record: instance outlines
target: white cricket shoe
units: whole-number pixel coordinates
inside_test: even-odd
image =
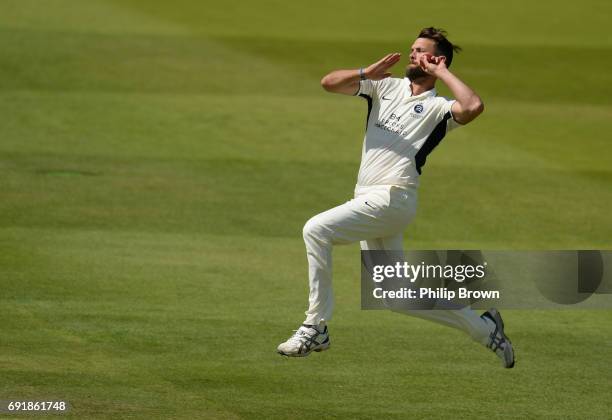
[[[328,349],[330,345],[329,336],[327,326],[321,331],[314,326],[308,325],[302,325],[288,340],[278,346],[277,351],[281,355],[293,357],[303,357],[308,355],[313,351],[320,352]]]
[[[491,319],[495,324],[495,328],[491,333],[488,340],[487,345],[502,361],[504,368],[513,368],[515,363],[515,358],[513,346],[508,336],[505,335],[504,330],[504,324],[500,314],[495,308],[491,308],[480,316]]]

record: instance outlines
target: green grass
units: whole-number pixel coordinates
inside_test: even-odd
[[[316,415],[339,418],[609,418],[612,411],[611,311],[505,311],[507,328],[518,349],[517,369],[504,371],[495,358],[460,333],[424,321],[382,311],[360,311],[358,246],[339,247],[334,251],[336,310],[332,326],[333,350],[301,360],[279,358],[273,350],[302,319],[307,297],[306,264],[300,229],[309,217],[350,198],[359,165],[366,107],[361,99],[324,94],[318,83],[322,75],[335,67],[358,67],[396,49],[405,54],[418,28],[430,24],[443,25],[463,48],[452,68],[484,97],[487,112],[470,126],[454,131],[428,159],[422,180],[418,217],[406,233],[406,249],[612,249],[612,169],[610,162],[612,41],[605,28],[612,9],[608,2],[591,0],[566,6],[553,1],[500,4],[476,0],[468,5],[391,2],[382,7],[343,1],[328,4],[273,1],[231,4],[178,0],[174,2],[125,0],[0,0],[0,370],[0,399],[65,399],[73,405],[74,418],[295,418]]]

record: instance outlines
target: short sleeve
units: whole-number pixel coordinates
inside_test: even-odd
[[[365,80],[360,80],[359,90],[355,94],[355,96],[367,96],[371,98],[375,98],[376,94],[378,82],[367,79]]]
[[[443,101],[441,108],[440,114],[440,118],[444,118],[448,113],[451,117],[447,119],[447,127],[446,131],[448,132],[456,128],[462,126],[454,118],[452,114],[452,105],[457,101],[453,99],[441,98]]]

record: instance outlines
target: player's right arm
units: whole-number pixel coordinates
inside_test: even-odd
[[[354,70],[335,70],[323,77],[321,84],[324,89],[329,92],[350,95],[355,95],[359,88],[361,77],[359,68]],[[388,70],[400,60],[401,53],[392,53],[387,55],[377,62],[372,64],[364,69],[364,75],[366,79],[373,80],[381,80],[392,75]]]

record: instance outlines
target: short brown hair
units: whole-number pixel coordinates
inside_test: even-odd
[[[435,41],[436,45],[436,55],[442,55],[446,57],[446,61],[445,62],[447,67],[450,67],[453,59],[453,53],[462,51],[460,46],[454,45],[446,38],[447,32],[440,28],[431,27],[427,27],[422,29],[419,34],[417,38],[422,38],[431,39]]]

